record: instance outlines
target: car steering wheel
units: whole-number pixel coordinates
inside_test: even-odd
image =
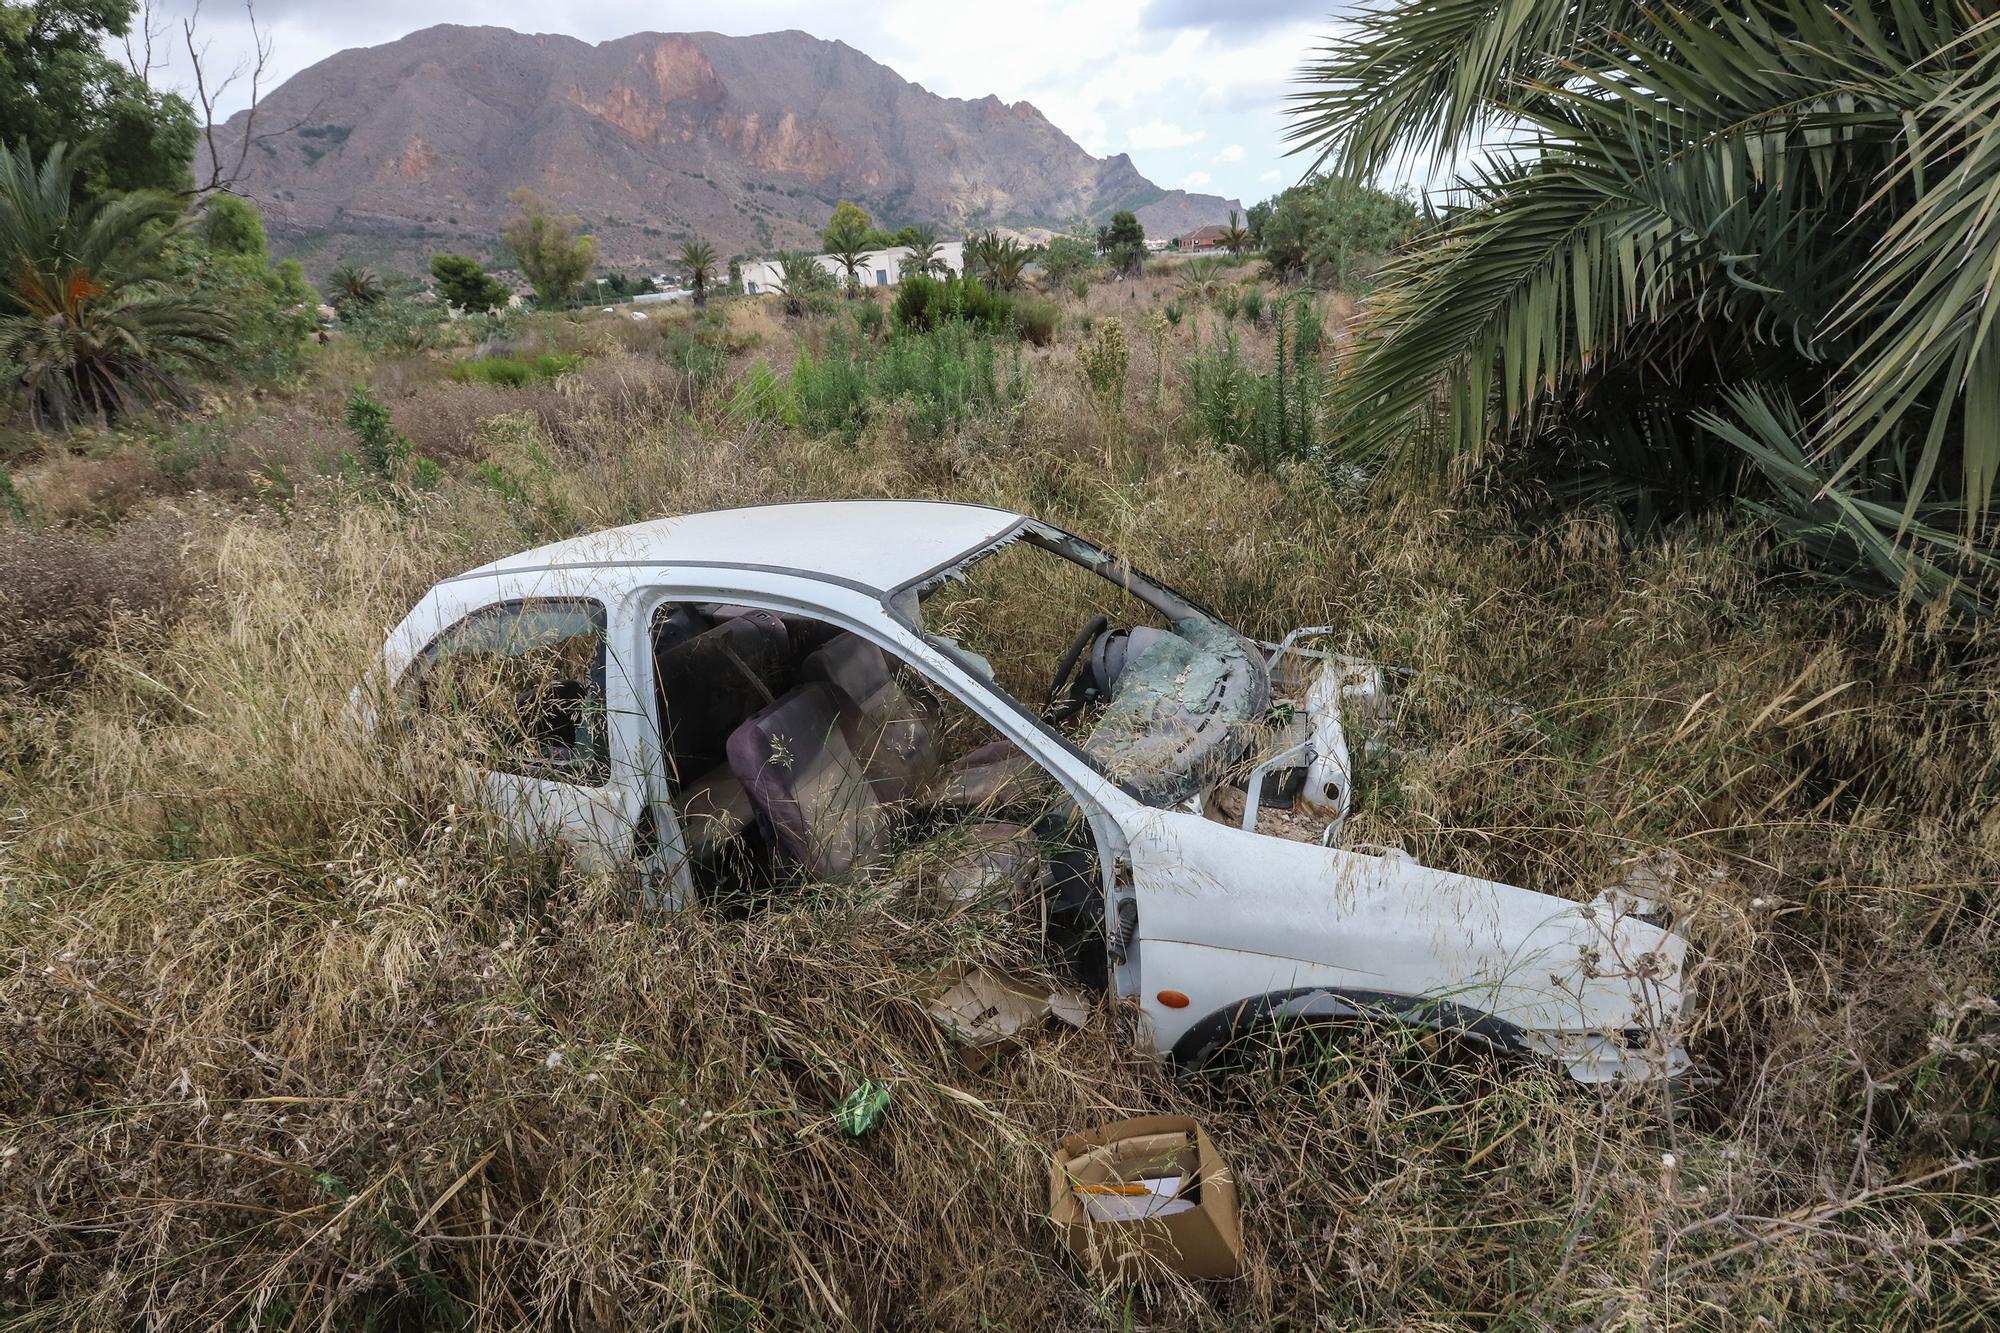
[[[1073,694],[1059,713],[1053,711],[1066,686],[1070,686],[1087,648],[1109,625],[1108,617],[1101,613],[1092,617],[1074,638],[1060,660],[1040,713],[1046,721],[1057,722],[1066,720],[1082,707],[1083,700]]]

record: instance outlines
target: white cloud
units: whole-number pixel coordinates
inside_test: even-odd
[[[1283,178],[1283,173],[1275,169],[1262,172],[1258,178],[1261,183],[1270,185],[1279,183]]]
[[[1130,127],[1123,135],[1125,143],[1135,149],[1162,149],[1185,148],[1200,142],[1206,137],[1206,131],[1188,131],[1177,125],[1154,119],[1143,124]]]
[[[1188,172],[1180,179],[1180,188],[1192,190],[1202,189],[1212,184],[1212,178],[1207,172],[1199,171]]]
[[[1217,163],[1233,163],[1243,161],[1246,155],[1245,150],[1241,144],[1230,144],[1215,155],[1213,161]]]

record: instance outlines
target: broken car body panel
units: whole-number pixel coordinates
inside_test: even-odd
[[[1081,540],[1029,518],[978,506],[916,501],[848,501],[771,506],[658,520],[527,551],[438,584],[389,636],[374,691],[386,698],[453,628],[491,608],[541,601],[585,603],[603,617],[602,691],[607,762],[586,781],[554,782],[530,773],[482,773],[483,799],[524,836],[556,836],[602,866],[638,859],[662,902],[678,905],[690,896],[686,839],[670,797],[689,775],[665,772],[649,624],[664,606],[724,604],[810,619],[859,636],[970,709],[1060,784],[1090,832],[1101,881],[1105,946],[1113,989],[1136,1002],[1150,1046],[1183,1057],[1251,1020],[1385,1013],[1406,1021],[1469,1028],[1558,1063],[1582,1081],[1673,1074],[1685,1063],[1671,1039],[1685,948],[1676,932],[1600,902],[1583,903],[1333,846],[1353,777],[1341,711],[1373,708],[1381,686],[1364,665],[1284,646],[1270,656],[1203,610]],[[924,630],[923,598],[993,552],[1024,540],[1116,583],[1164,615],[1168,630],[1116,627],[1093,643],[1102,714],[1079,745],[998,686],[984,658]],[[1306,770],[1296,801],[1327,831],[1308,840],[1234,828],[1202,813],[1225,768],[1258,763],[1241,821],[1259,827],[1259,783],[1292,768]]]

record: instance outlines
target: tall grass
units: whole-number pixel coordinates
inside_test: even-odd
[[[1991,662],[1938,647],[1925,621],[1874,601],[1793,597],[1757,578],[1758,534],[1715,527],[1634,555],[1587,517],[1526,535],[1472,497],[1329,492],[1246,468],[1188,424],[1138,432],[1109,476],[1078,374],[1020,374],[1016,401],[961,394],[969,420],[1009,412],[980,449],[911,440],[907,413],[879,409],[948,379],[912,339],[909,366],[802,351],[807,385],[858,374],[862,418],[675,410],[670,398],[635,412],[618,376],[658,360],[610,349],[530,411],[476,384],[422,388],[427,405],[463,403],[467,458],[418,501],[307,477],[281,506],[163,504],[147,518],[188,567],[173,613],[75,645],[69,670],[0,697],[0,1323],[39,1330],[123,1327],[1690,1328],[1976,1328],[1998,1292],[1995,1097],[2000,676]],[[1583,1091],[1533,1066],[1471,1062],[1397,1034],[1287,1035],[1216,1077],[1174,1081],[1134,1054],[1125,1013],[1101,1006],[1083,1030],[1043,1034],[983,1072],[960,1065],[922,1009],[940,967],[974,959],[1038,974],[1038,923],[884,890],[808,889],[747,917],[700,908],[662,920],[629,911],[626,885],[506,844],[464,800],[451,737],[354,734],[341,716],[387,626],[434,580],[541,540],[666,513],[795,497],[930,494],[1023,509],[1092,535],[1262,637],[1301,623],[1338,623],[1337,647],[1403,666],[1393,747],[1363,751],[1351,840],[1582,900],[1650,856],[1697,946],[1688,1041],[1715,1080],[1666,1106],[1656,1090]],[[1068,1263],[1042,1217],[1048,1152],[1061,1132],[1141,1109],[1200,1116],[1241,1182],[1248,1271],[1238,1283],[1108,1292]],[[863,1078],[891,1088],[882,1126],[860,1141],[834,1131],[832,1109]],[[0,577],[0,612],[41,620],[98,604],[102,580],[21,612],[16,580]],[[344,383],[292,405],[337,433]],[[758,405],[798,386],[767,366],[736,399]]]

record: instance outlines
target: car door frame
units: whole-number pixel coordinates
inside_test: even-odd
[[[1115,921],[1120,876],[1130,882],[1126,835],[1111,802],[1126,798],[1106,779],[1039,731],[1019,708],[919,636],[873,594],[857,592],[850,597],[810,596],[819,589],[844,590],[804,575],[785,577],[794,587],[745,586],[741,571],[674,570],[672,576],[644,577],[630,595],[629,650],[642,671],[636,697],[647,702],[639,749],[633,751],[664,847],[685,848],[677,813],[665,795],[664,737],[650,701],[656,698],[655,665],[647,644],[653,619],[662,606],[675,603],[722,603],[819,620],[864,638],[966,707],[1053,777],[1079,806],[1095,845],[1108,921]],[[1114,967],[1119,992],[1127,995],[1137,979],[1126,967]],[[684,901],[688,876],[684,850],[673,880]]]

